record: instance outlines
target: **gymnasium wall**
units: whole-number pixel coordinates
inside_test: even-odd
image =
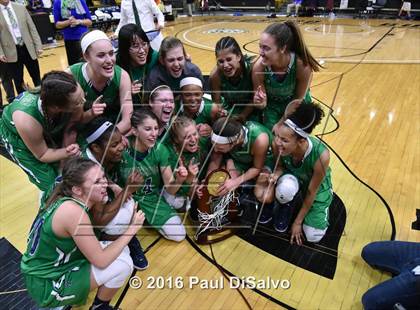
[[[261,8],[265,7],[268,1],[266,0],[216,0],[219,3],[223,6],[242,7],[261,7]],[[348,8],[353,8],[366,7],[368,3],[368,0],[348,0]],[[389,8],[400,9],[401,5],[401,0],[388,0],[384,8]],[[317,6],[325,6],[327,1],[328,0],[305,0],[302,2],[317,2]],[[420,0],[412,0],[411,3],[412,9],[420,9]],[[341,0],[334,0],[334,7],[339,8],[340,6]],[[271,0],[272,7],[274,4],[274,0]],[[282,2],[292,2],[291,0]],[[213,1],[209,0],[209,4]]]

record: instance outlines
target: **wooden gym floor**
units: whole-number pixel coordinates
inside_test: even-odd
[[[324,63],[325,69],[314,75],[311,87],[313,98],[323,104],[327,113],[332,112],[317,129],[317,134],[331,147],[334,190],[345,204],[347,215],[346,225],[337,250],[337,268],[333,279],[328,279],[284,261],[257,248],[236,236],[215,245],[198,247],[188,240],[178,244],[164,240],[151,230],[143,230],[140,235],[143,247],[150,246],[147,255],[151,266],[147,270],[136,274],[145,284],[150,284],[148,277],[162,277],[168,282],[182,276],[185,288],[139,289],[128,288],[118,293],[113,303],[124,309],[243,309],[248,307],[237,290],[230,288],[219,269],[239,278],[253,276],[257,279],[289,280],[289,289],[262,288],[257,291],[246,288],[240,290],[251,306],[256,309],[288,308],[309,309],[360,309],[362,295],[367,289],[388,278],[388,275],[372,270],[360,258],[361,250],[367,243],[378,240],[389,240],[395,235],[395,239],[420,242],[420,232],[410,228],[415,219],[416,209],[420,208],[419,181],[420,156],[419,129],[420,103],[418,98],[420,87],[420,23],[392,20],[368,20],[301,18],[299,22],[306,41],[315,57]],[[274,20],[261,16],[240,17],[220,16],[181,18],[166,25],[165,34],[178,36],[185,44],[188,52],[205,75],[215,66],[214,45],[221,36],[233,35],[250,55],[258,54],[258,39],[261,31]],[[2,157],[0,161],[0,210],[1,214],[0,237],[6,237],[20,252],[25,250],[27,233],[37,211],[38,193],[19,168]],[[39,63],[43,72],[67,67],[63,46],[45,51]],[[224,289],[188,288],[189,277],[197,277],[202,280],[224,280]],[[189,229],[189,237],[193,238],[194,232]]]

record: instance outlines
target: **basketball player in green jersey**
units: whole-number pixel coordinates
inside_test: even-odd
[[[85,126],[83,134],[88,144],[82,152],[82,157],[94,161],[102,166],[108,181],[108,202],[105,204],[95,204],[92,212],[95,225],[105,227],[101,231],[100,241],[113,241],[122,233],[121,228],[130,223],[132,212],[133,214],[134,201],[131,199],[124,201],[126,189],[118,186],[119,176],[119,167],[125,147],[122,136],[118,128],[104,117],[97,117]],[[134,236],[128,245],[133,263],[134,267],[139,270],[145,270],[148,266],[148,262],[142,250],[140,243]]]
[[[179,170],[186,170],[188,175],[181,187],[176,192],[172,194],[165,190],[163,193],[166,200],[170,205],[176,209],[181,209],[184,205],[188,210],[189,206],[187,202],[191,201],[195,188],[199,180],[199,175],[204,169],[199,166],[205,166],[207,150],[202,150],[200,144],[200,136],[193,120],[185,116],[177,116],[173,121],[169,133],[169,137],[162,143],[158,147],[158,151],[166,156],[174,178]],[[206,137],[201,139],[206,140]]]
[[[120,29],[118,36],[118,47],[117,64],[121,66],[130,76],[132,83],[131,89],[134,109],[139,108],[143,100],[145,82],[146,78],[158,61],[159,53],[150,47],[150,42],[145,32],[137,24],[127,24]]]
[[[81,45],[84,58],[87,62],[78,63],[73,65],[68,68],[69,73],[73,75],[84,91],[86,100],[84,108],[89,109],[94,101],[99,98],[104,104],[104,115],[113,121],[117,126],[123,135],[127,134],[131,128],[130,119],[133,109],[131,94],[131,81],[127,72],[117,65],[115,65],[116,60],[114,50],[110,40],[103,31],[94,30],[85,34],[81,40]]]
[[[209,79],[212,98],[214,102],[221,105],[227,112],[231,116],[235,116],[244,122],[248,120],[257,121],[261,122],[260,117],[260,111],[253,108],[253,98],[252,65],[250,57],[244,56],[236,40],[232,37],[222,37],[216,44],[215,51],[217,62],[216,66],[211,73]]]
[[[75,144],[75,138],[72,137],[70,124],[84,122],[83,105],[85,101],[83,90],[70,74],[60,71],[52,71],[44,75],[40,88],[20,94],[12,103],[5,107],[0,123],[0,134],[6,149],[12,158],[24,171],[28,176],[30,181],[42,191],[47,191],[54,182],[59,173],[59,162],[64,159],[79,155],[80,151],[79,145]],[[93,108],[86,113],[97,115],[101,113],[101,108],[95,109],[96,103]]]
[[[160,85],[151,91],[149,97],[149,106],[152,111],[158,119],[159,128],[158,135],[158,140],[161,141],[166,139],[166,135],[171,123],[172,118],[174,114],[175,108],[175,104],[174,95],[171,89],[166,85]]]
[[[196,124],[201,137],[209,137],[212,131],[211,126],[218,116],[225,115],[228,113],[221,109],[220,105],[215,104],[209,99],[204,97],[203,85],[200,79],[193,77],[188,77],[181,80],[180,84],[181,92],[181,101],[178,115],[184,115],[194,120]]]
[[[285,192],[279,183],[274,191],[274,185],[279,176],[286,174],[290,174],[297,178],[303,200],[303,204],[299,208],[298,214],[294,220],[291,229],[291,243],[295,242],[301,246],[304,233],[308,242],[319,242],[325,234],[328,226],[329,207],[333,198],[330,167],[329,166],[330,156],[327,147],[317,138],[310,135],[314,127],[319,124],[324,114],[320,106],[312,103],[298,106],[296,111],[291,114],[280,127],[275,138],[276,148],[275,155],[280,157],[274,173],[270,179],[274,181],[269,185],[267,178],[265,183],[261,182],[256,188],[256,198],[262,201],[265,192],[268,199],[266,202],[274,200],[274,196],[280,200],[278,193]],[[277,231],[286,231],[290,220],[292,205],[280,205],[279,212],[274,224]]]
[[[158,118],[150,109],[142,108],[134,112],[132,117],[133,135],[129,141],[129,145],[128,150],[123,153],[123,157],[120,167],[121,185],[127,181],[129,175],[133,169],[138,169],[144,179],[144,185],[137,191],[133,195],[134,200],[138,202],[139,206],[144,212],[147,220],[150,225],[156,229],[167,239],[179,242],[185,239],[186,232],[181,220],[174,209],[166,202],[161,193],[164,187],[169,194],[175,194],[188,177],[188,172],[184,169],[178,170],[174,179],[167,156],[158,150],[156,146],[159,131]]]
[[[213,125],[213,132],[211,136],[213,147],[213,151],[208,169],[208,174],[214,170],[222,166],[224,154],[228,154],[225,166],[232,177],[219,187],[218,194],[222,196],[236,189],[242,184],[255,178],[259,175],[264,166],[270,166],[273,159],[272,153],[273,139],[271,132],[261,124],[249,121],[243,125],[237,121],[226,117],[221,117]]]
[[[81,305],[85,303],[90,290],[98,288],[96,297],[91,308],[98,309],[113,309],[108,303],[131,274],[133,267],[131,258],[125,249],[127,244],[140,228],[144,220],[144,215],[141,211],[134,212],[131,223],[120,237],[106,247],[102,247],[94,233],[91,219],[89,215],[89,210],[94,204],[101,203],[107,200],[107,182],[102,168],[94,162],[85,159],[78,158],[68,161],[63,167],[63,178],[39,213],[30,232],[28,245],[21,262],[21,270],[24,277],[28,292],[36,302],[38,306],[51,308],[68,305]],[[139,187],[133,186],[133,190]]]
[[[253,85],[255,91],[254,100],[254,104],[263,110],[264,125],[271,130],[276,133],[285,118],[284,114],[289,103],[294,101],[287,110],[287,114],[293,112],[300,103],[311,102],[309,88],[313,72],[320,71],[320,65],[311,54],[303,40],[303,37],[297,24],[292,21],[287,21],[282,23],[274,23],[268,26],[261,35],[259,46],[260,44],[259,58],[254,64],[252,73]]]

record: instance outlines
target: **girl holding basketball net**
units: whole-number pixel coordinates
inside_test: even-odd
[[[273,138],[271,132],[265,127],[259,123],[250,121],[243,125],[237,121],[226,117],[221,117],[213,125],[211,139],[213,146],[213,150],[208,170],[208,174],[214,170],[220,168],[224,158],[226,170],[228,170],[231,178],[222,183],[218,190],[218,195],[222,196],[237,189],[240,185],[257,177],[264,166],[272,166],[272,154]]]

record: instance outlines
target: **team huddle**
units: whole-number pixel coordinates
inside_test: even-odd
[[[202,199],[206,177],[215,170],[223,168],[231,176],[217,188],[216,196],[222,196],[251,187],[259,208],[258,223],[270,225],[280,233],[290,230],[290,243],[319,242],[327,232],[329,207],[333,198],[329,162],[329,151],[322,142],[311,134],[324,115],[320,106],[312,102],[309,88],[313,72],[321,68],[307,48],[297,25],[292,21],[270,24],[262,33],[259,42],[259,57],[254,59],[244,54],[234,37],[222,37],[215,46],[216,64],[209,78],[210,95],[204,94],[205,82],[200,68],[193,63],[180,40],[174,37],[165,37],[158,52],[152,49],[146,33],[137,25],[129,24],[119,29],[117,53],[106,34],[98,30],[87,32],[80,40],[84,61],[70,66],[66,71],[52,71],[44,75],[39,88],[23,92],[5,108],[0,123],[0,136],[11,158],[27,175],[30,181],[41,191],[39,212],[31,228],[28,245],[21,264],[28,291],[40,307],[53,307],[84,304],[90,290],[98,289],[91,309],[111,309],[109,302],[133,271],[148,268],[148,263],[136,235],[144,221],[167,239],[180,242],[187,236],[181,212],[189,212],[194,201]]]

